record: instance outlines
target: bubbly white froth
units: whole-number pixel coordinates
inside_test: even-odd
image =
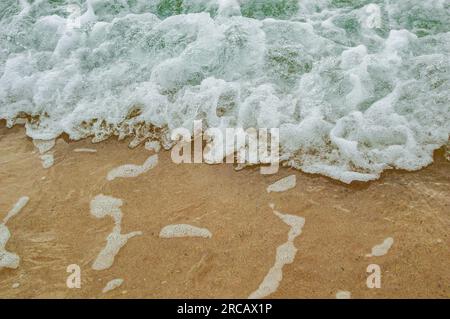
[[[126,164],[113,169],[109,172],[107,176],[107,180],[111,181],[117,178],[127,178],[136,177],[148,171],[156,166],[158,162],[158,155],[156,154],[149,157],[142,165]]]
[[[96,196],[91,200],[90,204],[90,208],[91,214],[98,218],[102,218],[108,215],[112,216],[116,224],[121,222],[122,214],[120,208],[123,204],[123,200],[109,196],[101,194]]]
[[[92,215],[98,218],[102,218],[108,215],[114,219],[115,224],[112,232],[106,238],[107,242],[104,248],[99,253],[92,266],[93,270],[102,270],[110,268],[113,264],[116,256],[120,250],[127,242],[131,238],[142,234],[142,232],[138,231],[131,232],[127,234],[121,234],[121,229],[122,213],[120,208],[123,204],[123,200],[101,194],[95,197],[91,202],[90,207]]]
[[[3,220],[3,223],[6,224],[8,220],[18,214],[25,206],[29,201],[29,197],[27,196],[23,196],[19,198],[19,199],[8,213]]]
[[[54,163],[54,155],[51,153],[46,153],[48,154],[41,155],[40,158],[41,159],[43,168],[47,169],[48,168],[52,167]]]
[[[4,223],[0,224],[0,270],[3,268],[10,268],[14,269],[18,268],[20,260],[20,258],[17,254],[13,253],[7,251],[5,247],[11,235],[10,234],[9,230],[6,226]]]
[[[296,186],[296,175],[291,175],[284,178],[283,178],[272,184],[267,187],[267,191],[268,193],[273,192],[283,192],[293,188]]]
[[[11,235],[9,230],[6,225],[9,220],[10,219],[18,214],[29,201],[29,197],[23,195],[16,203],[13,207],[7,214],[0,225],[0,270],[3,268],[10,268],[14,269],[18,268],[20,262],[20,258],[17,254],[6,251],[6,245]]]
[[[36,147],[41,155],[47,152],[52,149],[55,145],[55,139],[50,139],[52,140],[33,140],[33,143]]]
[[[351,293],[348,291],[343,291],[341,290],[336,293],[336,299],[350,299],[351,297]]]
[[[162,228],[160,232],[159,237],[164,238],[190,237],[198,237],[211,238],[212,234],[209,230],[205,228],[201,228],[194,226],[186,224],[174,224],[172,225],[168,225]]]
[[[33,139],[33,143],[38,150],[39,152],[43,168],[47,169],[54,165],[54,158],[53,153],[49,151],[55,146],[55,139],[45,140]]]
[[[74,152],[81,153],[96,153],[97,151],[96,149],[88,148],[78,148],[74,149]]]
[[[265,277],[257,290],[250,294],[249,299],[258,299],[263,298],[275,292],[278,288],[283,276],[283,269],[284,265],[292,263],[294,261],[297,249],[294,245],[295,238],[300,235],[305,222],[304,218],[295,215],[283,214],[275,210],[274,209],[274,214],[280,218],[285,223],[291,227],[288,234],[288,241],[277,248],[276,255],[276,259],[274,264]],[[273,209],[273,205],[269,206]]]
[[[103,289],[102,292],[105,293],[106,293],[117,288],[122,285],[124,280],[120,278],[116,278],[118,279],[114,279],[110,281],[109,281]]]
[[[386,254],[392,246],[394,242],[394,239],[391,237],[387,237],[381,244],[377,245],[374,246],[371,251],[371,254],[368,254],[367,257],[378,256],[382,256]]]
[[[157,153],[159,152],[161,148],[161,144],[157,141],[149,141],[145,143],[145,148],[150,151],[153,151]]]

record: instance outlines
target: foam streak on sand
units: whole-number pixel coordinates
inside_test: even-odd
[[[25,196],[22,196],[16,203],[13,207],[8,213],[6,217],[3,219],[3,223],[6,224],[8,220],[18,214],[28,202],[29,201],[29,197]]]
[[[54,157],[52,152],[48,152],[55,146],[55,139],[47,140],[40,140],[36,139],[32,141],[34,142],[33,143],[38,150],[40,155],[40,160],[41,158],[43,168],[47,169],[54,165]]]
[[[112,232],[107,237],[107,243],[97,257],[92,266],[93,270],[102,270],[110,268],[114,261],[115,257],[123,246],[127,243],[128,239],[143,234],[139,231],[131,232],[127,234],[121,234],[121,227],[122,213],[120,208],[123,204],[122,200],[113,197],[100,194],[93,199],[90,204],[91,214],[98,218],[102,218],[108,215],[114,219],[115,225]]]
[[[161,147],[160,143],[157,141],[147,141],[145,144],[145,149],[149,150],[150,151],[155,151],[153,152],[158,153],[160,151]]]
[[[381,244],[377,245],[375,245],[372,249],[371,254],[367,254],[366,257],[381,256],[386,255],[389,250],[393,244],[394,243],[394,239],[391,237],[387,237]]]
[[[55,139],[47,140],[40,140],[37,139],[33,140],[33,143],[38,150],[40,154],[43,154],[47,152],[52,149],[55,145]]]
[[[81,153],[96,153],[97,151],[96,149],[86,148],[78,148],[74,149],[74,152]]]
[[[109,281],[103,289],[102,292],[105,293],[106,293],[117,288],[122,285],[124,280],[120,278],[116,278],[118,279],[114,279],[110,281]]]
[[[343,291],[341,290],[336,293],[336,299],[350,299],[351,297],[351,293],[348,291]]]
[[[8,228],[4,224],[0,224],[0,270],[3,268],[10,268],[15,269],[19,266],[20,258],[18,255],[10,252],[6,251],[5,247],[10,237],[10,233]]]
[[[295,187],[296,185],[296,175],[291,175],[284,178],[283,178],[272,184],[267,187],[267,191],[268,193],[273,192],[281,192],[286,191]]]
[[[27,203],[29,201],[29,197],[23,196],[18,201],[3,220],[3,222],[0,226],[0,270],[3,268],[9,268],[16,269],[19,265],[20,257],[16,254],[6,251],[6,245],[11,235],[9,230],[6,225],[7,221],[11,218],[18,214]]]
[[[297,250],[294,244],[295,238],[300,235],[305,222],[304,218],[295,215],[283,214],[275,210],[274,209],[274,214],[280,218],[285,223],[291,227],[288,234],[288,241],[277,248],[276,258],[274,266],[269,271],[257,290],[250,294],[249,299],[256,299],[263,298],[273,293],[277,290],[283,275],[282,270],[284,265],[292,263],[294,260]],[[275,206],[270,205],[272,209]]]
[[[186,224],[174,224],[172,225],[168,225],[163,228],[160,232],[159,236],[162,238],[166,238],[187,237],[196,237],[211,238],[212,236],[211,232],[205,228],[201,228]]]
[[[41,155],[40,158],[41,159],[43,168],[47,169],[54,165],[54,158],[53,154],[49,153],[47,154]]]
[[[126,164],[113,169],[108,173],[107,178],[108,181],[111,181],[119,177],[125,178],[136,177],[144,173],[153,168],[157,165],[158,161],[158,157],[156,154],[149,157],[142,165]]]

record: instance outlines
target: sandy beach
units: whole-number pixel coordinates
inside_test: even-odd
[[[62,137],[55,141],[53,166],[44,169],[37,149],[22,127],[7,128],[0,122],[0,219],[4,217],[21,196],[29,196],[29,202],[8,224],[11,236],[5,248],[21,257],[18,269],[0,269],[0,298],[245,298],[255,291],[274,264],[277,247],[287,241],[289,227],[276,216],[270,204],[279,212],[303,217],[305,222],[301,232],[293,241],[297,251],[294,261],[283,266],[280,284],[268,298],[335,298],[338,291],[349,291],[352,298],[450,298],[449,252],[450,200],[450,162],[445,159],[443,150],[436,152],[433,165],[416,172],[386,171],[378,181],[347,185],[324,177],[309,175],[290,168],[282,168],[276,175],[261,175],[257,167],[235,171],[232,165],[174,164],[168,151],[160,150],[158,163],[154,168],[134,178],[117,178],[109,182],[105,176],[114,168],[124,164],[141,164],[153,153],[142,146],[132,149],[127,148],[127,142],[112,138],[94,145],[88,140],[74,142]],[[110,268],[102,270],[91,269],[93,262],[103,247],[114,223],[110,217],[96,218],[90,213],[90,201],[100,193],[123,200],[122,233],[141,231],[142,235],[131,238],[120,250]],[[212,238],[159,238],[160,229],[170,224],[187,224],[208,229]],[[278,193],[267,193],[266,188],[274,182],[294,173],[297,183],[293,189]],[[71,264],[78,264],[81,270],[81,289],[70,289],[66,286],[67,268]],[[367,266],[376,263],[381,269],[381,288],[367,288]],[[392,246],[384,255],[369,257],[372,247],[381,244],[387,238],[393,238]],[[117,278],[123,279],[122,286],[105,293],[101,291],[109,281]]]

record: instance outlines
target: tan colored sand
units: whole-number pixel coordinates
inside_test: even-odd
[[[323,177],[304,174],[292,169],[283,169],[276,175],[261,175],[256,167],[235,172],[231,165],[173,164],[168,152],[160,151],[158,166],[135,178],[119,178],[109,182],[106,177],[110,170],[124,164],[142,164],[151,153],[142,146],[130,151],[124,143],[113,139],[94,145],[89,141],[69,142],[61,138],[57,140],[54,150],[54,165],[46,170],[42,167],[38,152],[22,128],[5,129],[3,122],[0,127],[0,220],[21,196],[30,196],[30,201],[22,212],[7,223],[12,235],[6,248],[22,257],[19,269],[4,269],[0,271],[0,297],[96,297],[100,298],[117,297],[246,297],[257,288],[275,261],[276,248],[287,240],[289,227],[273,214],[268,203],[273,203],[278,211],[306,218],[302,234],[295,239],[296,254],[294,262],[283,267],[283,278],[278,289],[271,297],[313,298],[317,297],[334,298],[339,290],[350,291],[352,298],[413,297],[450,297],[450,254],[449,250],[450,202],[450,163],[437,153],[434,165],[417,172],[387,171],[379,181],[346,185]],[[100,193],[123,199],[122,231],[126,233],[138,229],[144,233],[130,241],[120,250],[111,269],[96,271],[90,268],[115,223],[110,218],[98,219],[90,214],[89,204],[92,198]],[[186,224],[209,229],[213,238],[159,238],[159,231],[168,224]],[[379,290],[366,288],[366,267],[372,263],[380,264],[382,272],[382,286]],[[296,188],[280,193],[266,193],[266,187],[279,179],[295,173],[297,180]],[[68,289],[66,267],[71,264],[81,265],[82,289]],[[388,236],[396,240],[385,256],[367,258],[367,254]],[[123,285],[104,295],[101,290],[113,278],[124,278]],[[95,153],[73,152],[78,148],[95,148]]]

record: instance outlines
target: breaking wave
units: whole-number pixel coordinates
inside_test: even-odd
[[[37,139],[52,139],[65,132],[74,140],[92,136],[96,142],[116,134],[121,138],[133,136],[135,145],[152,136],[166,140],[171,128],[192,127],[193,120],[202,119],[206,127],[279,128],[282,157],[289,165],[310,173],[319,173],[345,182],[375,180],[384,169],[393,168],[415,170],[432,163],[432,152],[448,141],[450,129],[450,3],[445,0],[299,0],[93,0],[81,1],[59,0],[1,0],[0,8],[0,119],[6,119],[8,124],[25,123],[28,135]]]

